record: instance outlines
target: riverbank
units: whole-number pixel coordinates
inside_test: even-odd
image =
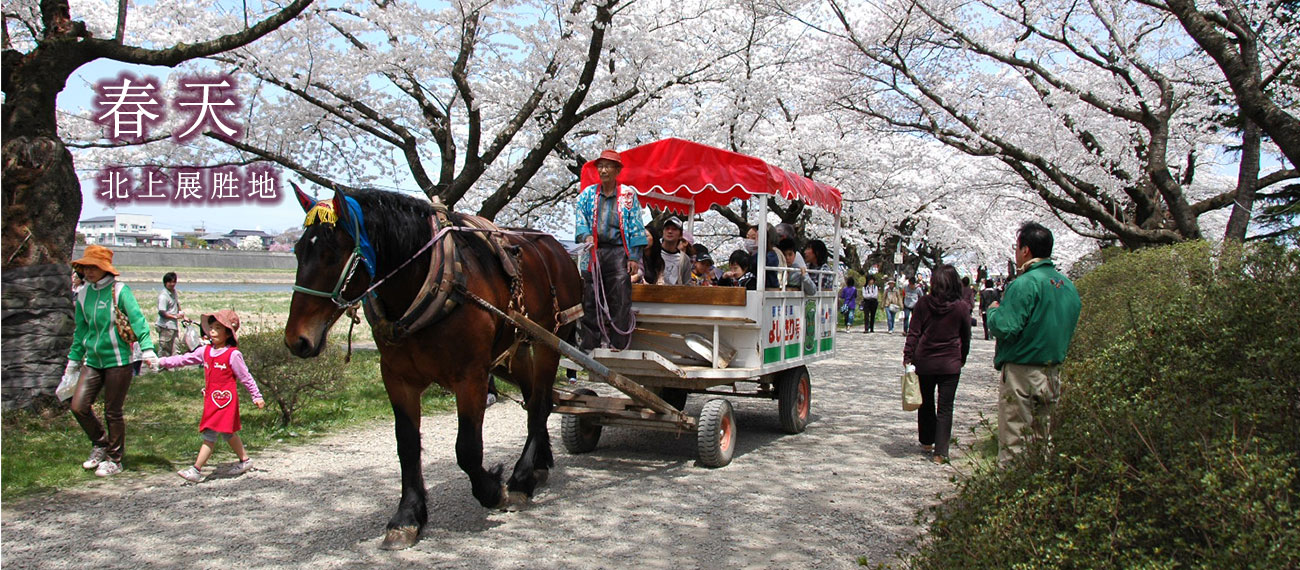
[[[122,273],[119,279],[129,282],[161,283],[162,276],[168,272],[175,271],[178,276],[178,282],[183,289],[185,282],[257,284],[274,284],[293,285],[296,269],[262,268],[195,267],[140,266],[119,265],[115,267]]]

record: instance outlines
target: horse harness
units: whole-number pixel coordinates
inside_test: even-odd
[[[359,320],[355,313],[357,303],[361,304],[368,319],[377,324],[371,328],[377,339],[392,343],[443,319],[467,300],[484,307],[491,304],[469,291],[462,253],[453,239],[445,239],[449,232],[463,232],[483,240],[510,280],[510,298],[507,309],[527,315],[521,277],[521,254],[523,245],[538,248],[534,240],[526,239],[519,245],[510,244],[504,237],[508,235],[523,236],[547,235],[542,232],[523,230],[507,230],[482,217],[465,214],[460,216],[460,224],[452,220],[449,209],[439,200],[434,198],[434,213],[430,218],[432,237],[428,242],[387,275],[373,283],[356,299],[345,301],[342,296],[358,265],[365,261],[362,251],[362,224],[352,215],[350,232],[356,244],[332,293],[294,285],[294,291],[329,298],[347,311],[354,326]],[[395,320],[389,319],[378,302],[377,287],[420,256],[426,249],[430,251],[430,266],[420,290],[406,311]],[[560,308],[555,284],[548,267],[543,264],[551,292],[555,322],[552,332],[582,316],[581,304],[565,309]],[[531,344],[531,340],[516,326],[515,342],[492,363],[491,368],[496,368],[516,353],[521,344]],[[349,332],[349,354],[352,328]]]

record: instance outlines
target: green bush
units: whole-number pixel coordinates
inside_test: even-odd
[[[958,483],[958,496],[932,510],[930,530],[910,564],[918,568],[1022,568],[1045,567],[1110,568],[1300,568],[1300,368],[1295,365],[1300,349],[1300,252],[1265,245],[1218,249],[1202,242],[1125,254],[1108,261],[1078,282],[1084,310],[1065,370],[1064,396],[1057,410],[1051,448],[1032,448],[1006,469],[980,472]]]
[[[257,381],[266,401],[275,404],[279,408],[280,425],[286,427],[292,424],[296,413],[313,397],[327,397],[338,391],[344,382],[343,354],[333,343],[327,346],[319,357],[305,359],[292,355],[284,343],[283,332],[267,331],[242,336],[239,340],[239,348],[243,352],[250,372]]]

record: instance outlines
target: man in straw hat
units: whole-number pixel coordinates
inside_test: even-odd
[[[87,247],[82,257],[71,262],[72,267],[85,279],[85,285],[78,289],[74,310],[75,331],[65,374],[79,374],[78,384],[72,396],[71,411],[93,445],[88,459],[81,465],[87,469],[96,469],[95,475],[105,477],[120,473],[124,450],[125,428],[123,406],[132,378],[132,342],[123,338],[117,324],[116,312],[123,313],[140,345],[143,360],[153,365],[157,360],[148,325],[134,296],[128,286],[116,283],[116,277],[121,274],[112,266],[113,252],[105,246],[92,245]],[[92,406],[102,390],[104,394],[104,412],[107,429],[94,414]]]
[[[630,295],[631,290],[630,275],[637,273],[642,251],[647,242],[646,233],[641,217],[641,208],[634,189],[619,184],[617,179],[623,165],[619,153],[605,149],[595,163],[600,182],[587,187],[579,195],[575,209],[576,226],[575,241],[588,247],[580,257],[580,269],[584,282],[581,348],[587,352],[601,345],[623,350],[629,343],[633,326]]]

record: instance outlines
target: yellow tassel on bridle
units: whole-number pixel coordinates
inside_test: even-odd
[[[303,223],[304,228],[310,226],[316,223],[322,223],[333,224],[337,222],[337,214],[334,210],[332,201],[322,200],[309,210]]]

